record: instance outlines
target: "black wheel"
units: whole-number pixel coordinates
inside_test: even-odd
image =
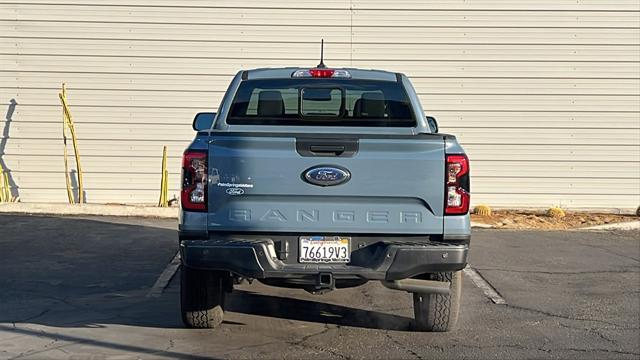
[[[438,281],[446,281],[451,283],[450,294],[446,295],[438,294],[427,294],[413,293],[414,311],[416,329],[421,331],[444,332],[454,329],[458,319],[462,286],[462,271],[456,272],[450,272],[430,274],[430,279]]]
[[[223,320],[223,311],[225,295],[225,290],[224,285],[226,273],[204,270],[192,269],[182,266],[181,269],[181,310],[183,322],[188,328],[214,328],[221,324]]]

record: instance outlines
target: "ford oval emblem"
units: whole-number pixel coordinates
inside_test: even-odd
[[[227,188],[226,191],[227,194],[232,195],[242,195],[244,194],[244,190],[241,188]]]
[[[345,183],[350,180],[351,176],[350,172],[346,169],[334,166],[317,166],[306,170],[303,174],[303,179],[314,185],[323,186],[333,186]]]

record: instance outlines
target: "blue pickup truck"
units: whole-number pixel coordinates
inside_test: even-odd
[[[414,303],[415,329],[426,331],[448,331],[456,325],[460,306],[462,270],[466,266],[470,240],[470,191],[468,158],[454,136],[439,133],[435,119],[425,115],[413,86],[404,74],[383,71],[319,66],[314,68],[276,68],[240,71],[233,79],[216,113],[199,113],[193,121],[196,137],[184,153],[182,167],[181,212],[179,222],[179,241],[181,256],[181,313],[186,327],[213,328],[222,322],[226,294],[244,280],[256,280],[268,285],[301,289],[318,294],[337,289],[359,286],[369,281],[377,281],[389,288],[412,293]]]

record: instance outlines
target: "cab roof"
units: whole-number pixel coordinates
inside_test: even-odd
[[[244,70],[242,73],[242,80],[265,79],[287,79],[292,78],[293,73],[298,70],[305,70],[314,69],[314,67],[286,67],[282,68],[263,68]],[[381,70],[348,68],[343,68],[327,67],[328,69],[345,70],[349,72],[351,76],[351,79],[387,81],[398,81],[400,74]]]

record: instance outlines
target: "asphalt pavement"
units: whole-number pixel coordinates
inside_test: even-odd
[[[359,288],[339,290],[323,295],[312,295],[300,290],[270,288],[256,282],[239,286],[228,299],[224,323],[216,330],[196,330],[182,328],[179,311],[179,277],[174,277],[166,284],[159,280],[178,250],[175,220],[133,218],[36,216],[0,214],[0,359],[108,359],[163,358],[372,359],[533,359],[636,359],[640,358],[640,235],[638,231],[600,232],[559,231],[553,232],[491,230],[474,231],[470,264],[507,303],[497,305],[467,276],[464,281],[462,310],[458,330],[448,333],[424,333],[412,331],[412,302],[409,294],[384,288],[378,283],[370,283]]]

